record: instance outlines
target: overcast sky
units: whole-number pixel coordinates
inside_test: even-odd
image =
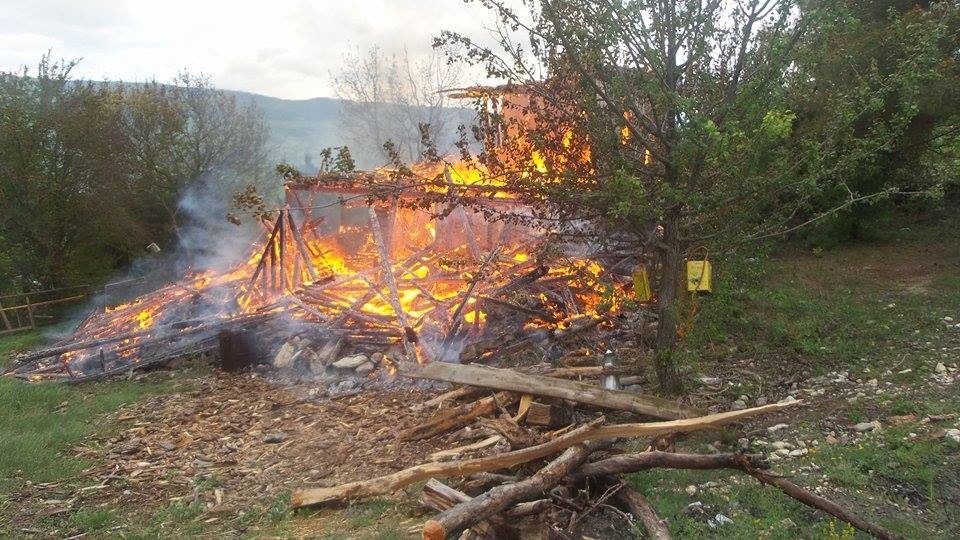
[[[218,87],[293,99],[333,95],[330,73],[339,67],[343,55],[351,46],[365,48],[375,44],[389,50],[402,50],[405,46],[412,56],[429,54],[432,37],[444,29],[462,31],[478,38],[488,34],[483,25],[492,21],[482,8],[456,0],[317,0],[268,0],[264,1],[176,0],[147,1],[87,0],[0,0],[0,71],[10,71],[24,64],[32,65],[50,48],[55,58],[83,58],[75,73],[86,78],[137,81],[153,78],[168,82],[180,69],[210,75]]]

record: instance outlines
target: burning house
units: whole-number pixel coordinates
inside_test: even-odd
[[[546,343],[564,334],[609,325],[628,289],[626,277],[636,258],[629,253],[591,251],[591,246],[551,243],[551,223],[538,218],[504,187],[504,182],[476,162],[442,161],[412,165],[408,171],[388,169],[357,173],[329,173],[293,179],[285,185],[285,203],[263,222],[264,234],[228,271],[200,270],[158,290],[90,314],[69,338],[53,347],[22,357],[9,374],[31,379],[62,378],[76,382],[200,353],[226,353],[228,366],[272,359],[278,367],[320,374],[344,352],[380,353],[385,371],[395,359],[474,361],[499,351]],[[488,95],[487,106],[495,112],[518,110],[504,100],[529,98],[523,93],[499,89]],[[296,356],[282,344],[298,335],[313,345]],[[486,139],[487,151],[498,151],[499,138]],[[460,97],[476,97],[481,89],[466,89]],[[506,126],[500,137],[513,137]],[[246,360],[235,361],[238,349]],[[481,115],[481,122],[490,123],[489,115]]]

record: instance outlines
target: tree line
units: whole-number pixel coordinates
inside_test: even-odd
[[[0,291],[24,291],[86,283],[99,283],[140,256],[151,243],[168,250],[184,244],[183,232],[196,218],[180,203],[189,189],[209,195],[203,200],[215,202],[208,211],[221,219],[232,194],[244,184],[268,179],[266,144],[267,128],[258,111],[229,95],[211,88],[207,79],[183,73],[171,85],[152,82],[132,84],[83,81],[70,76],[77,61],[54,61],[48,52],[33,69],[0,74]]]

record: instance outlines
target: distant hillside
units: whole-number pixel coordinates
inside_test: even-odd
[[[240,92],[234,92],[239,98],[251,100],[263,113],[270,130],[269,143],[271,156],[278,162],[282,161],[301,167],[306,164],[308,154],[313,160],[323,148],[342,145],[344,141],[338,136],[338,124],[341,107],[340,100],[329,98],[316,98],[304,100],[288,100],[255,94]]]
[[[250,100],[261,109],[270,129],[269,145],[272,158],[279,162],[286,162],[299,168],[306,173],[313,173],[307,161],[319,161],[319,153],[323,148],[343,145],[347,142],[339,133],[339,122],[343,100],[322,97],[303,100],[289,100],[242,92],[231,92],[240,98]],[[352,148],[356,162],[361,168],[369,168],[382,164],[377,156],[362,155],[357,150]],[[469,123],[473,117],[473,110],[457,108],[459,122]],[[451,141],[438,141],[440,147],[445,148],[451,146]]]
[[[241,91],[221,90],[236,97],[241,101],[252,102],[261,110],[269,128],[268,147],[271,165],[282,162],[295,166],[304,173],[312,174],[317,171],[310,163],[320,161],[319,153],[325,148],[350,144],[340,133],[339,121],[344,100],[322,97],[300,100],[289,100]],[[383,164],[382,157],[375,155],[364,155],[360,149],[351,146],[351,151],[358,168],[370,169]],[[476,113],[468,108],[452,108],[456,113],[456,123],[472,124]],[[455,148],[455,133],[450,133],[447,140],[436,140],[439,149],[448,151]],[[107,81],[96,81],[95,84],[126,87],[136,86],[142,83]]]

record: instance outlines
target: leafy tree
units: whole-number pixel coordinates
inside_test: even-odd
[[[591,223],[594,241],[635,241],[639,251],[656,254],[658,329],[654,342],[660,387],[673,393],[681,389],[674,352],[687,307],[683,260],[785,234],[850,208],[892,197],[898,191],[887,184],[850,183],[868,165],[884,170],[877,158],[891,149],[891,140],[908,139],[916,116],[895,106],[880,123],[863,110],[885,110],[893,97],[917,98],[915,90],[936,78],[937,62],[956,63],[943,53],[952,33],[938,22],[918,27],[907,21],[895,31],[905,47],[889,69],[896,75],[855,82],[830,95],[829,113],[812,122],[819,103],[809,96],[829,78],[837,82],[844,76],[824,69],[823,56],[834,51],[825,36],[841,40],[849,21],[838,17],[840,3],[781,0],[524,0],[518,4],[494,0],[476,0],[498,17],[498,46],[488,47],[458,33],[444,32],[435,44],[448,49],[453,59],[484,66],[489,77],[509,81],[520,98],[504,102],[494,93],[478,92],[477,106],[492,121],[476,135],[495,148],[480,156],[481,161],[504,178],[509,189],[560,225],[556,229],[583,232],[583,223]],[[920,28],[937,31],[906,46],[912,32]]]
[[[0,289],[23,289],[99,281],[130,262],[150,242],[171,245],[170,239],[183,243],[183,199],[189,193],[203,192],[212,218],[221,220],[236,186],[265,178],[265,126],[257,111],[212,88],[206,80],[183,74],[175,85],[96,83],[70,78],[75,62],[54,62],[47,53],[33,72],[25,68],[19,73],[0,73],[0,250],[4,255],[0,260]]]
[[[761,195],[768,201],[785,186],[764,172],[764,163],[775,161],[777,145],[792,129],[792,113],[778,108],[777,100],[806,20],[794,16],[792,1],[760,0],[731,3],[712,1],[529,0],[518,10],[499,0],[478,0],[499,17],[499,49],[483,47],[466,36],[445,32],[436,44],[451,48],[459,60],[483,64],[491,77],[523,84],[529,99],[516,110],[500,110],[495,123],[501,134],[501,149],[481,156],[487,165],[502,172],[525,199],[568,224],[587,219],[601,227],[605,237],[632,238],[640,250],[655,250],[659,263],[658,307],[659,327],[655,340],[657,374],[663,389],[675,393],[681,388],[674,352],[683,312],[683,260],[710,237],[719,234],[743,205]]]
[[[814,7],[822,14],[815,19],[815,27],[800,45],[802,60],[790,81],[788,105],[798,116],[797,129],[790,143],[799,146],[812,136],[829,133],[818,160],[807,164],[805,174],[816,173],[817,168],[834,168],[837,182],[811,197],[805,216],[815,215],[818,209],[834,207],[850,199],[850,194],[891,193],[892,197],[878,197],[865,204],[853,205],[825,220],[818,234],[834,242],[862,237],[876,220],[887,215],[894,204],[906,202],[902,194],[922,192],[937,198],[957,179],[956,138],[960,130],[960,65],[957,60],[957,43],[960,36],[960,6],[954,2],[937,2],[840,0],[815,3]]]
[[[145,211],[162,211],[162,215],[155,216],[155,222],[165,224],[157,233],[164,238],[171,230],[182,243],[183,206],[179,204],[188,188],[201,189],[211,200],[222,202],[219,207],[209,209],[211,215],[222,216],[233,193],[247,183],[257,184],[268,178],[266,147],[267,129],[260,113],[253,106],[239,103],[235,96],[212,89],[208,79],[181,73],[170,86],[154,82],[130,87],[123,93],[126,106],[126,124],[130,138],[137,149],[133,173],[138,181],[138,190],[151,199]]]
[[[69,79],[75,62],[52,62],[47,54],[39,63],[33,77],[25,70],[19,74],[0,74],[0,237],[5,242],[2,251],[10,254],[18,284],[7,278],[6,287],[70,283],[85,280],[112,269],[145,239],[145,231],[132,211],[128,155],[132,149],[122,129],[122,102],[116,93],[104,87]]]

